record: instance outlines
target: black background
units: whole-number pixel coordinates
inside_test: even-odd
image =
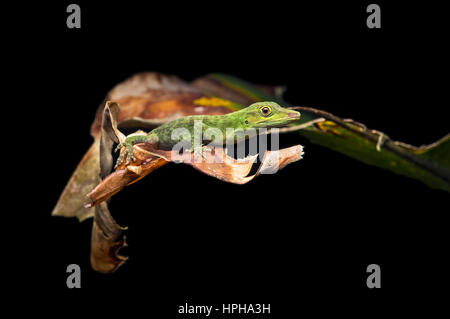
[[[18,82],[26,93],[20,96],[25,105],[21,110],[36,122],[43,142],[30,143],[40,169],[34,171],[30,187],[34,190],[21,204],[32,239],[20,238],[26,262],[20,276],[28,285],[16,285],[24,295],[30,282],[46,300],[40,307],[49,311],[58,306],[74,312],[83,311],[86,305],[121,313],[143,312],[143,316],[176,317],[178,306],[184,303],[218,305],[225,303],[271,303],[271,318],[297,317],[305,311],[357,314],[385,313],[386,306],[397,306],[400,311],[422,308],[424,295],[432,296],[437,304],[443,296],[436,289],[448,286],[448,223],[443,222],[448,210],[448,193],[430,189],[421,183],[359,162],[310,143],[296,134],[281,136],[282,144],[303,143],[306,152],[304,159],[273,175],[264,175],[245,185],[225,184],[183,165],[169,164],[116,195],[109,206],[120,225],[126,225],[129,247],[122,251],[131,259],[114,274],[106,275],[93,272],[89,264],[91,222],[49,216],[51,211],[75,167],[92,142],[89,131],[96,110],[110,88],[138,71],[153,71],[174,74],[188,81],[211,72],[225,72],[255,83],[287,85],[285,99],[294,104],[314,107],[356,120],[388,134],[391,138],[416,145],[431,143],[449,132],[445,115],[449,52],[445,44],[448,35],[443,8],[422,4],[377,2],[382,9],[382,29],[367,29],[366,22],[368,2],[278,2],[274,3],[253,2],[163,3],[154,1],[93,4],[87,1],[78,1],[81,7],[82,29],[66,28],[66,7],[70,2],[24,6],[18,10],[26,24],[19,36],[12,36],[26,72],[26,79]],[[82,271],[82,289],[66,288],[66,266],[73,263],[80,264]],[[382,288],[370,290],[366,285],[366,267],[373,263],[380,264],[382,272]],[[42,147],[63,154],[63,160],[55,160]],[[10,25],[13,34],[20,24],[16,21]]]

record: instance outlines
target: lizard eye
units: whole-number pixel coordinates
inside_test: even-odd
[[[272,113],[272,111],[270,107],[266,106],[265,106],[260,109],[260,110],[263,116],[267,117],[268,116]]]

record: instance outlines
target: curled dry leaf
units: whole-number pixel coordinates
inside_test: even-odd
[[[99,205],[95,207],[95,215],[93,225],[91,241],[91,256],[90,258],[91,264],[94,270],[104,273],[109,273],[114,271],[125,262],[128,258],[119,254],[119,250],[127,245],[123,232],[126,228],[119,226],[112,217],[105,201]]]
[[[86,206],[91,207],[100,203],[114,195],[126,186],[131,184],[137,181],[156,169],[170,161],[182,159],[183,162],[206,174],[227,182],[238,184],[245,184],[261,174],[271,174],[291,163],[300,160],[303,154],[303,147],[299,145],[276,151],[266,151],[261,164],[258,170],[254,175],[248,176],[251,169],[256,160],[258,155],[254,155],[241,159],[237,159],[227,156],[223,148],[216,148],[206,153],[205,158],[200,161],[196,162],[192,153],[187,153],[181,159],[179,156],[173,157],[171,151],[166,151],[158,150],[142,143],[134,146],[136,162],[126,166],[122,165],[114,172],[107,177],[88,194],[90,201]],[[153,154],[160,154],[160,159]]]
[[[104,179],[100,186],[94,189],[99,196],[99,200],[94,204],[100,204],[95,207],[95,212],[92,232],[91,245],[91,264],[94,269],[100,272],[107,273],[113,272],[125,262],[127,258],[119,254],[119,250],[126,245],[125,238],[123,234],[124,228],[118,225],[111,215],[105,200],[122,189],[126,185],[136,181],[157,168],[165,164],[164,160],[156,157],[140,160],[136,163],[139,170],[134,170],[121,169],[112,174],[108,175],[112,168],[113,164],[111,153],[114,142],[119,143],[124,141],[125,137],[117,128],[117,115],[119,111],[119,104],[112,102],[107,102],[104,109],[102,122],[100,144],[100,176]],[[86,205],[88,209],[92,209],[93,205]]]
[[[300,160],[303,154],[303,147],[299,145],[275,151],[266,151],[264,155],[261,163],[257,171],[254,175],[248,176],[249,173],[258,156],[258,154],[245,157],[241,159],[236,159],[227,155],[226,149],[219,147],[212,148],[205,152],[204,157],[196,160],[193,153],[189,152],[179,155],[173,151],[167,151],[155,149],[152,145],[143,143],[137,145],[137,149],[142,153],[142,149],[148,150],[149,157],[153,154],[157,154],[169,161],[179,161],[187,164],[206,174],[214,177],[226,182],[237,184],[243,184],[247,183],[256,177],[261,174],[273,174],[290,163]]]

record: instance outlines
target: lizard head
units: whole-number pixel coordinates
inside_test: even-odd
[[[293,121],[300,119],[300,113],[296,111],[288,109],[282,107],[278,104],[274,102],[260,102],[252,104],[243,110],[245,114],[244,119],[244,123],[245,127],[250,128],[277,127],[284,126],[288,124]]]

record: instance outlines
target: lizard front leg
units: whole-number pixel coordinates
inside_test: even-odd
[[[116,168],[122,164],[125,157],[126,157],[126,164],[128,165],[131,161],[135,161],[133,146],[136,144],[147,142],[149,139],[148,135],[137,135],[133,136],[127,137],[125,141],[121,143],[116,147],[115,152],[119,150],[124,146],[125,146],[125,150],[120,154],[116,162],[116,164],[114,168]]]

